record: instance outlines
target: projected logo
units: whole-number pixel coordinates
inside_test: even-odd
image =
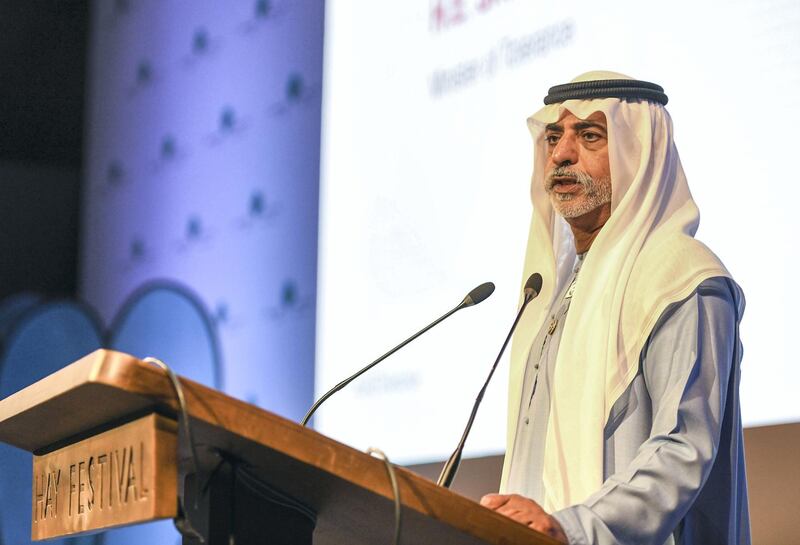
[[[128,87],[128,97],[132,98],[143,92],[154,84],[158,80],[155,68],[151,60],[145,58],[140,60],[133,69],[132,80]]]
[[[172,131],[167,131],[161,135],[159,139],[152,145],[149,152],[150,158],[139,156],[147,161],[143,170],[144,179],[149,179],[153,176],[166,176],[176,172],[181,172],[181,168],[191,157],[189,146],[186,141],[182,140]]]
[[[229,321],[229,308],[228,303],[224,301],[220,301],[216,306],[213,313],[213,318],[214,322],[218,325],[226,325]]]
[[[241,311],[242,309],[225,299],[217,301],[213,309],[212,318],[217,327],[220,332],[225,331],[229,332],[238,330],[247,325],[248,321]]]
[[[268,24],[283,18],[291,10],[291,4],[287,1],[279,2],[272,0],[255,0],[249,18],[241,22],[238,26],[239,31],[245,33],[251,33],[264,27]]]
[[[198,26],[192,33],[191,40],[188,52],[181,58],[181,64],[186,68],[191,68],[197,63],[207,58],[212,57],[221,49],[223,42],[223,37],[213,35],[205,26]]]
[[[197,216],[191,216],[187,222],[186,227],[186,239],[192,241],[196,241],[202,239],[204,234],[202,220]]]
[[[113,194],[129,183],[129,178],[121,161],[113,159],[108,162],[103,175],[96,178],[101,181],[97,185],[101,195],[105,197]]]
[[[295,72],[288,75],[284,85],[282,98],[272,103],[268,109],[269,114],[275,116],[285,115],[296,109],[307,106],[312,106],[317,104],[317,99],[320,95],[321,85],[317,83],[310,83],[300,72]]]
[[[287,279],[283,283],[278,294],[277,301],[265,309],[264,315],[271,320],[283,320],[304,315],[306,313],[314,309],[314,298],[312,294],[301,292],[296,282],[291,279]]]
[[[175,246],[178,252],[185,252],[199,248],[204,248],[210,243],[213,237],[212,232],[205,223],[202,217],[198,214],[192,214],[186,220],[184,224],[183,236],[180,240],[176,241]]]
[[[243,134],[249,127],[249,120],[239,112],[232,105],[223,105],[219,111],[216,124],[215,130],[206,137],[206,141],[212,145],[218,145],[223,143],[236,136]]]
[[[193,36],[192,43],[192,53],[199,56],[206,54],[211,50],[211,41],[207,30],[201,27],[196,30]]]
[[[120,248],[125,252],[118,258],[117,269],[119,272],[128,273],[142,267],[148,266],[154,263],[156,259],[156,253],[153,248],[145,237],[138,233],[131,236],[127,243]]]
[[[135,80],[137,85],[144,86],[152,82],[153,78],[153,69],[152,65],[149,61],[143,60],[137,65],[136,70],[136,76]]]
[[[162,161],[169,161],[173,160],[176,156],[177,152],[177,145],[174,136],[170,135],[166,135],[162,140],[161,146],[160,157]]]
[[[111,187],[117,187],[121,185],[125,182],[125,173],[121,163],[115,160],[110,162],[107,169],[105,180],[107,185]]]
[[[152,169],[154,173],[163,173],[181,163],[189,157],[189,153],[186,145],[180,142],[174,134],[168,132],[163,135],[158,145],[157,155],[154,161]]]
[[[257,189],[251,192],[248,198],[244,212],[234,220],[234,225],[241,230],[250,230],[262,226],[269,226],[273,225],[280,214],[282,208],[281,203],[274,200],[269,200],[263,190]]]
[[[219,118],[219,130],[223,132],[230,132],[234,130],[241,125],[238,121],[235,110],[231,107],[228,106],[223,108]]]
[[[129,257],[131,262],[135,263],[142,262],[146,260],[148,256],[148,250],[144,239],[138,237],[134,237],[131,241],[129,245]]]

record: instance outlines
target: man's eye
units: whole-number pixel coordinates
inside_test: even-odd
[[[587,132],[582,135],[584,139],[588,142],[595,142],[602,138],[599,134],[595,133]]]
[[[545,140],[548,145],[555,145],[557,144],[559,139],[559,135],[555,134],[545,135]]]

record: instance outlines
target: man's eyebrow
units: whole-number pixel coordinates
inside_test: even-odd
[[[604,125],[595,122],[589,121],[580,121],[576,123],[572,126],[573,130],[578,131],[592,128],[599,129],[606,133],[607,129]]]
[[[557,123],[550,123],[545,126],[545,130],[547,131],[554,132],[563,132],[563,127]]]

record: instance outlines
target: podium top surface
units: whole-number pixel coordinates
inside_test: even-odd
[[[196,444],[206,454],[220,449],[243,461],[258,478],[311,507],[318,515],[315,543],[354,545],[390,541],[393,530],[393,496],[385,465],[380,460],[274,414],[181,377]],[[171,382],[162,370],[129,355],[107,350],[99,350],[0,401],[0,441],[31,452],[42,453],[153,411],[174,416],[178,408]],[[396,468],[404,512],[404,542],[460,544],[531,544],[552,545],[555,541],[403,468]]]

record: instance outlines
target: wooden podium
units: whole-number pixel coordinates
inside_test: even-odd
[[[186,379],[181,379],[200,469],[194,474],[185,438],[178,433],[179,406],[170,379],[161,369],[120,352],[99,350],[0,401],[0,441],[34,453],[32,538],[41,539],[178,516],[178,497],[182,495],[186,518],[208,545],[229,545],[229,535],[235,535],[237,545],[256,543],[369,545],[393,542],[394,529],[394,497],[384,462],[283,418]],[[514,544],[551,545],[557,542],[399,467],[396,471],[402,505],[402,544]],[[183,544],[201,543],[184,533]]]

